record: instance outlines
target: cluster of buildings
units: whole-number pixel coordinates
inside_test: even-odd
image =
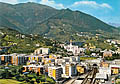
[[[102,58],[97,58],[99,59],[89,60],[85,61],[85,63],[90,64],[90,66],[94,65],[95,63],[97,65],[98,71],[96,74],[95,80],[99,81],[99,83],[105,83],[107,81],[113,81],[109,78],[113,77],[115,79],[118,75],[119,77],[120,69],[120,60],[106,61]]]
[[[102,51],[99,48],[98,51],[100,51],[102,54],[103,52],[103,58],[99,57],[98,59],[84,61],[80,61],[80,53],[84,53],[86,49],[87,48],[81,48],[76,45],[72,45],[72,42],[70,42],[70,45],[60,45],[63,46],[67,51],[68,52],[72,52],[73,56],[65,57],[60,56],[62,55],[55,54],[51,54],[49,48],[39,48],[34,51],[35,52],[30,55],[24,54],[17,54],[17,53],[5,55],[0,55],[0,65],[10,64],[15,65],[23,65],[24,71],[23,69],[23,73],[32,71],[33,72],[40,74],[45,74],[52,78],[56,81],[58,81],[62,79],[63,78],[72,78],[74,76],[81,76],[79,75],[84,74],[89,70],[90,70],[92,65],[96,64],[98,69],[98,73],[96,75],[95,79],[101,82],[105,82],[104,81],[109,79],[111,75],[114,75],[119,74],[120,70],[120,60],[109,61],[105,61],[104,58],[105,57],[112,57],[113,52],[114,53],[116,53],[111,50],[106,50]],[[95,46],[93,46],[89,44],[90,47],[88,48],[92,49],[96,49]],[[93,53],[91,54],[94,56],[97,54]],[[89,46],[87,45],[86,45],[84,46]]]
[[[24,69],[23,72],[26,72],[33,71],[40,74],[46,74],[50,77],[57,81],[58,80],[60,80],[62,78],[67,78],[77,75],[78,73],[80,74],[84,73],[85,66],[84,68],[83,66],[79,64],[80,62],[80,56],[63,57],[60,55],[50,54],[50,52],[49,48],[38,48],[40,49],[36,49],[33,54],[29,55],[23,54],[17,54],[17,53],[5,55],[0,55],[0,65],[6,65],[10,64],[15,65],[23,65]]]

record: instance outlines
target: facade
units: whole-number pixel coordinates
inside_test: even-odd
[[[0,65],[8,63],[11,63],[12,61],[12,57],[9,55],[0,55]]]
[[[109,67],[110,64],[106,62],[101,62],[101,65],[99,66],[104,67]]]
[[[79,75],[85,73],[85,67],[78,64],[76,67],[77,72]]]
[[[39,48],[35,50],[34,53],[35,55],[42,54],[49,54],[50,52],[49,48]]]
[[[111,70],[111,74],[115,75],[113,74],[119,74],[120,69],[120,65],[115,64],[111,64],[110,66]]]
[[[77,64],[71,63],[67,63],[64,65],[62,65],[63,71],[63,75],[62,76],[66,78],[68,78],[76,75],[77,74],[76,65]]]
[[[107,50],[105,50],[100,52],[103,52],[103,58],[106,57],[112,57],[112,55],[113,51],[109,50],[110,51]]]
[[[109,67],[99,67],[99,70],[98,70],[100,74],[105,74],[109,76],[111,75],[111,68]]]
[[[28,60],[25,56],[25,54],[10,54],[8,55],[0,55],[0,62],[1,66],[3,64],[8,64],[19,65],[26,64],[26,60],[27,62]]]
[[[80,56],[71,56],[69,61],[72,62],[80,62]]]
[[[62,78],[61,76],[62,74],[62,68],[60,67],[55,66],[51,66],[49,67],[48,68],[48,76],[53,78],[53,79],[57,81],[58,80]]]
[[[41,65],[32,65],[34,64],[31,65],[23,66],[24,70],[22,71],[25,72],[34,71],[36,73],[43,74],[44,73],[43,68],[43,66]]]
[[[84,49],[82,48],[77,47],[79,46],[72,45],[72,42],[70,42],[70,45],[64,46],[64,50],[65,48],[68,52],[72,52],[75,56],[76,55],[80,54],[80,52],[84,52]]]

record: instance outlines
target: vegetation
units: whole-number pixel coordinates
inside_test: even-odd
[[[23,83],[15,80],[9,79],[0,79],[0,84],[23,84]]]
[[[38,35],[37,36],[33,35],[28,35],[22,34],[14,30],[7,28],[1,28],[0,31],[1,35],[0,33],[0,46],[4,46],[3,47],[7,46],[8,48],[7,50],[9,51],[6,53],[33,53],[36,48],[43,47],[47,47],[52,48],[52,45],[54,41],[52,40],[47,39],[42,37]]]
[[[82,61],[86,60],[90,60],[97,59],[97,57],[80,57],[80,60],[84,60]]]
[[[23,70],[22,66],[7,66],[5,67],[1,66],[0,69],[0,84],[2,82],[6,82],[1,84],[3,84],[7,83],[9,80],[10,83],[17,82],[14,84],[31,84],[43,82],[49,84],[47,83],[51,84],[55,84],[55,81],[47,76],[43,75],[38,75],[38,74],[33,72],[29,72],[29,74],[23,74],[22,71]]]
[[[90,38],[86,40],[86,44],[92,44],[87,46],[91,47],[89,46],[93,47],[94,46],[97,48],[101,48],[102,50],[106,49],[110,50],[108,49],[114,50],[118,49],[112,44],[111,46],[110,44],[105,42],[105,38],[101,38],[101,37],[98,39],[94,37],[93,37],[91,38]]]
[[[109,61],[117,59],[120,59],[120,54],[113,54],[113,56],[111,57],[106,57],[105,60],[109,60]]]

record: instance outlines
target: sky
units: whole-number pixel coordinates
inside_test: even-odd
[[[78,10],[91,15],[107,23],[119,23],[120,25],[120,0],[0,0],[0,2],[3,2],[13,4],[24,3],[29,2],[33,2],[46,5],[50,6],[57,9],[64,9],[68,8],[74,11],[77,10]]]

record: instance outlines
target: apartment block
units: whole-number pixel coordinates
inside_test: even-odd
[[[53,78],[53,79],[57,81],[58,80],[62,78],[61,76],[62,74],[62,68],[60,67],[55,66],[51,66],[49,67],[48,68],[48,76]]]

